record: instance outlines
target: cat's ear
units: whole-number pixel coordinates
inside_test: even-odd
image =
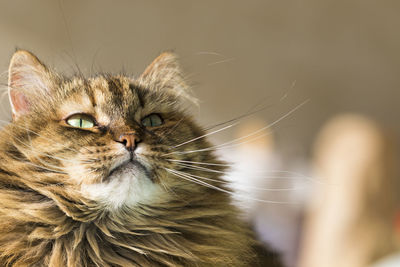
[[[139,78],[139,83],[148,88],[158,90],[170,90],[175,93],[181,95],[186,95],[189,87],[186,82],[180,67],[176,54],[169,52],[165,52],[160,55],[147,67],[143,73]]]
[[[46,78],[48,74],[47,68],[39,60],[36,56],[29,52],[24,50],[19,50],[14,53],[10,62],[8,75],[8,92],[14,120],[19,118],[20,116],[29,112],[34,95],[42,95],[48,93],[48,87],[46,84]]]

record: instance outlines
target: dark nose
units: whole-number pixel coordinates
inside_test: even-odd
[[[137,145],[140,141],[140,140],[135,133],[123,133],[125,134],[121,134],[118,140],[120,143],[124,144],[128,151],[134,151]]]

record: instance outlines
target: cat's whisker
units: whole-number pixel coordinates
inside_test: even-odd
[[[174,126],[160,137],[160,143],[168,136],[173,133],[182,122],[184,118],[181,118]]]
[[[242,141],[240,140],[245,139],[245,137],[236,139],[225,143],[223,144],[213,146],[197,150],[183,151],[182,152],[178,151],[166,154],[167,155],[173,154],[178,155],[190,154],[192,153],[210,151],[228,149],[243,145],[244,144],[250,143],[255,141],[263,137],[272,133],[272,131],[268,131],[270,132],[263,133],[259,135],[247,140]],[[237,143],[235,143],[239,141],[241,141],[242,142]]]
[[[281,188],[263,188],[252,186],[247,185],[247,184],[235,182],[234,184],[236,185],[240,185],[241,188],[245,189],[249,189],[259,191],[278,191],[276,192],[283,191],[293,191],[300,190],[308,188],[308,186],[295,187]],[[233,183],[229,181],[223,180],[219,180],[197,175],[187,173],[180,171],[175,171],[178,173],[183,174],[203,180],[205,180],[228,185],[233,185]]]
[[[260,199],[250,197],[246,195],[246,196],[241,195],[237,193],[224,189],[218,187],[205,182],[187,175],[178,173],[174,170],[167,168],[165,168],[166,171],[176,176],[181,178],[209,188],[222,192],[226,193],[235,197],[242,198],[247,200],[251,200],[259,202],[274,204],[299,204],[299,203],[287,201],[276,201]]]
[[[215,134],[222,131],[230,128],[237,125],[239,123],[234,123],[219,129],[205,134],[192,139],[179,144],[171,147],[173,149],[177,148],[183,145],[193,142],[202,138],[204,138],[213,134]]]
[[[56,159],[62,161],[72,162],[74,161],[65,158],[59,157],[39,151],[33,148],[33,147],[30,140],[29,135],[28,136],[30,143],[31,144],[28,144],[22,141],[21,139],[14,136],[13,138],[21,144],[26,147],[32,152],[51,158]]]
[[[27,133],[27,138],[28,136],[30,150],[36,153],[38,153],[50,158],[59,160],[60,161],[64,161],[73,162],[70,160],[66,159],[62,157],[58,157],[50,154],[48,154],[44,152],[37,151],[37,150],[33,148],[32,143],[31,137],[29,133]],[[17,140],[21,141],[20,139]]]
[[[24,127],[20,125],[13,125],[15,126],[25,130],[30,133],[32,133],[39,137],[42,137],[47,139],[45,140],[49,140],[56,144],[60,145],[67,150],[68,150],[79,153],[79,151],[64,144],[59,142],[57,142],[53,139],[46,137],[32,130],[25,126],[26,127]],[[10,122],[2,120],[0,120],[0,124],[1,123],[9,124]],[[89,151],[89,149],[85,147],[81,147],[86,150]]]
[[[51,164],[48,162],[36,157],[37,160],[44,166],[50,170],[57,170],[61,173],[66,174],[68,173],[64,172],[65,170],[64,168]]]
[[[37,156],[34,156],[34,158],[44,165],[44,166],[56,169],[63,170],[65,169],[61,167],[60,166],[56,166],[52,164],[49,163],[49,162],[42,159]],[[34,150],[31,143],[30,138],[29,140],[30,142],[29,147],[30,145],[30,150],[34,152],[34,153],[45,154]],[[22,141],[17,138],[14,139],[16,139],[23,144],[23,145],[28,146],[28,144],[22,142]],[[45,155],[48,156],[50,158],[54,157],[50,155]],[[55,156],[54,158],[56,159]]]
[[[181,160],[175,159],[174,159],[166,159],[166,160],[175,162],[186,163],[192,163],[202,165],[220,166],[232,167],[231,166],[233,165],[228,163],[227,164],[215,163],[200,162],[196,161]]]
[[[212,66],[218,64],[230,62],[235,60],[235,58],[229,58],[227,59],[221,60],[216,62],[210,63],[209,62],[208,66]]]
[[[316,183],[321,183],[323,182],[312,177],[297,172],[282,170],[252,170],[252,173],[261,174],[265,175],[266,174],[270,174],[270,176],[254,176],[254,178],[261,179],[278,179],[295,180],[304,179]],[[238,168],[232,168],[228,171],[221,171],[204,167],[207,163],[203,161],[201,166],[194,165],[195,162],[191,164],[177,161],[174,163],[182,167],[190,169],[203,171],[210,172],[226,174],[237,171],[240,172],[245,172],[248,170],[242,170]]]
[[[270,131],[262,133],[259,135],[258,135],[246,140],[247,137],[239,138],[239,139],[224,143],[224,144],[217,145],[211,148],[218,149],[225,149],[239,146],[245,144],[253,142],[273,133],[271,129]],[[235,143],[239,141],[241,141],[241,142],[237,143]],[[245,139],[242,141],[241,140]]]
[[[251,133],[222,144],[198,150],[188,151],[176,151],[168,153],[163,156],[165,156],[173,154],[186,154],[205,151],[212,150],[226,146],[250,137],[255,135],[272,127],[292,114],[307,103],[309,102],[309,99],[307,99],[285,114],[273,122]],[[172,147],[176,148],[189,142],[190,142],[190,140],[188,141],[183,143],[177,146]],[[197,138],[198,139],[208,135],[207,134]],[[217,130],[218,131],[226,128],[229,126]],[[230,126],[238,124],[236,122],[235,124],[228,125]],[[215,130],[214,132],[210,132],[212,133],[216,132]],[[191,140],[196,140],[196,138],[194,139]]]
[[[182,163],[177,163],[179,162],[175,163],[176,165],[189,169],[203,171],[217,173],[226,174],[226,172],[224,171],[220,171],[203,167],[199,166],[186,164]]]
[[[50,172],[62,174],[66,175],[68,173],[61,171],[57,170],[50,168],[49,168],[46,166],[37,165],[37,164],[30,162],[24,162],[24,164],[30,165],[34,167],[40,168],[41,169],[46,170]]]
[[[38,136],[39,137],[47,138],[45,139],[51,141],[54,143],[62,146],[66,149],[71,151],[79,153],[80,152],[75,149],[71,148],[67,146],[66,145],[59,142],[54,142],[56,141],[50,138],[46,137],[45,137],[34,131],[26,127],[25,127],[18,125],[13,125],[15,126],[25,130]],[[0,120],[0,124],[1,123],[9,124],[10,122],[2,120]],[[88,148],[84,147],[82,148],[86,149]]]
[[[253,142],[263,137],[272,133],[272,130],[269,131],[264,133],[262,133],[256,136],[246,140],[249,136],[247,136],[241,137],[225,143],[219,145],[215,145],[210,147],[205,148],[196,150],[183,151],[179,151],[171,152],[164,155],[172,155],[170,154],[180,155],[189,154],[199,152],[212,151],[217,150],[228,149],[243,145],[244,144]],[[241,142],[242,139],[246,139],[242,141]],[[241,141],[238,143],[236,142]]]
[[[282,116],[276,120],[271,123],[267,124],[266,126],[259,129],[254,132],[244,136],[236,139],[236,141],[238,140],[242,140],[251,136],[253,136],[256,134],[272,127],[281,121],[288,117],[292,114],[310,101],[308,98],[307,100],[306,100],[299,104]],[[220,146],[224,145],[223,143],[222,145],[218,145]],[[235,141],[234,139],[233,141]],[[232,142],[231,140],[230,142]]]
[[[208,126],[203,129],[207,132],[212,129],[226,124],[234,122],[238,122],[244,118],[246,118],[255,114],[268,108],[268,106],[262,107],[258,109],[254,110],[253,109],[258,106],[256,106],[252,108],[247,112],[236,117],[223,122],[220,122],[216,124],[209,126]]]
[[[63,172],[65,169],[59,166],[55,166],[55,165],[49,163],[49,162],[42,159],[38,156],[34,156],[35,159],[45,166],[45,167],[35,164],[29,161],[24,161],[24,163],[26,163],[36,167],[41,167],[49,171],[53,171],[59,173],[65,174],[67,173]],[[40,155],[43,155],[47,157],[52,158],[59,160],[66,160],[68,159],[64,159],[54,156],[55,155],[50,155],[46,153],[35,150],[32,146],[30,136],[28,133],[29,144],[25,143],[21,139],[14,136],[13,135],[13,140],[17,141],[31,151]],[[15,144],[18,149],[19,145]]]
[[[277,179],[303,179],[307,180],[311,182],[318,183],[326,183],[323,181],[310,176],[308,176],[298,172],[283,170],[252,170],[253,173],[266,174],[274,174],[276,177],[276,173],[277,174],[287,175],[282,177],[277,177]],[[237,169],[235,170],[242,171],[246,171],[244,170]]]
[[[164,182],[162,178],[160,181],[161,186],[163,187],[166,192],[176,195],[176,193],[171,186],[169,186],[165,181]]]
[[[262,175],[264,176],[251,176],[255,179],[270,180],[300,180],[302,179],[307,180],[310,182],[317,183],[321,183],[321,181],[317,180],[316,179],[299,173],[287,171],[278,171],[270,170],[272,171],[264,170],[252,170],[253,174],[255,172],[258,174],[266,174],[270,173],[272,174],[268,176]],[[200,171],[210,172],[215,173],[219,173],[227,175],[232,172],[233,172],[237,171],[246,173],[246,170],[241,170],[236,168],[232,170],[226,171],[221,171],[200,166],[183,163],[176,162],[175,164],[178,166],[189,169]],[[283,174],[287,176],[279,176],[276,174]]]
[[[223,54],[211,51],[201,51],[194,54],[197,55],[213,55],[223,57],[225,57]]]
[[[20,160],[25,164],[27,164],[36,167],[51,171],[58,172],[56,173],[61,173],[60,171],[65,170],[62,168],[57,166],[51,165],[49,163],[42,160],[36,157],[33,157],[42,163],[43,165],[44,166],[38,165],[30,161],[24,161],[24,159],[18,159]],[[62,173],[65,174],[63,171]],[[19,158],[14,158],[17,159]],[[55,170],[58,169],[60,170]],[[53,168],[55,169],[52,169]]]

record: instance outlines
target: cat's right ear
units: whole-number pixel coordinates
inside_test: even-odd
[[[197,105],[197,99],[191,95],[191,91],[183,74],[180,67],[176,54],[171,52],[164,52],[155,59],[145,70],[141,75],[138,80],[139,85],[140,85],[151,90],[155,90],[168,91],[171,93],[190,101],[192,103]]]
[[[36,56],[29,52],[24,50],[18,50],[13,55],[10,62],[8,76],[8,90],[10,102],[12,110],[13,120],[17,120],[20,116],[29,112],[34,95],[35,96],[48,94],[48,87],[46,84],[46,78],[49,72],[45,66],[39,60]]]

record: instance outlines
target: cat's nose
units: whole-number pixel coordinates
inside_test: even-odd
[[[123,133],[125,134],[121,134],[118,140],[120,143],[124,144],[128,151],[134,151],[138,143],[141,141],[139,137],[134,133]]]

